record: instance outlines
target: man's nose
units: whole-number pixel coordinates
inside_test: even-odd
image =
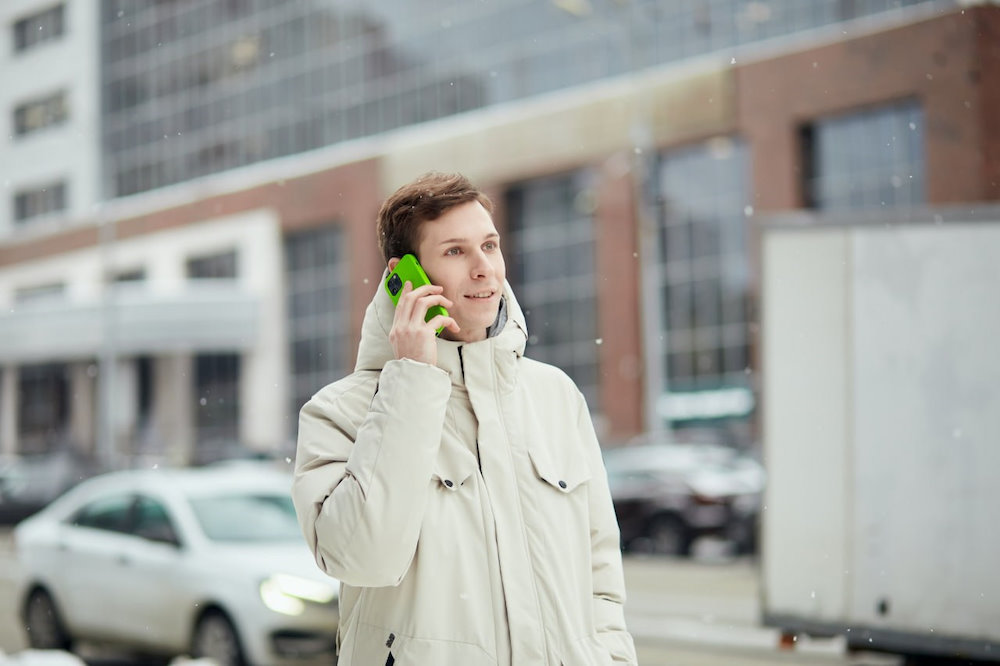
[[[480,249],[475,252],[474,259],[471,269],[472,276],[476,278],[481,278],[490,276],[493,271],[493,266],[486,254]]]

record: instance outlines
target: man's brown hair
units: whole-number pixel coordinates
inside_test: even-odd
[[[425,222],[435,220],[456,206],[477,200],[489,213],[493,213],[493,205],[489,197],[462,175],[455,173],[428,172],[395,191],[383,204],[378,214],[377,223],[378,246],[387,264],[392,257],[401,257],[408,253],[416,254],[421,225]]]

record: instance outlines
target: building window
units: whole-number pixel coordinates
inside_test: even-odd
[[[239,389],[240,359],[237,354],[202,354],[195,357],[195,425],[197,446],[193,458],[196,463],[210,462],[228,457],[239,445]]]
[[[235,279],[237,275],[237,253],[234,249],[226,252],[197,257],[193,257],[187,260],[187,275],[189,279]]]
[[[16,192],[14,196],[13,215],[14,221],[18,223],[24,222],[34,218],[65,211],[67,207],[67,183],[62,181],[43,186]]]
[[[534,358],[561,368],[573,379],[584,394],[592,411],[600,411],[599,393],[594,221],[587,172],[568,174],[534,180],[517,185],[508,192],[507,203],[512,257],[516,257],[511,278],[517,289],[517,297],[526,317],[529,336],[529,352]]]
[[[63,123],[68,119],[69,113],[68,95],[66,91],[60,91],[47,96],[27,101],[17,106],[14,111],[14,127],[16,136],[24,136],[48,127]]]
[[[147,164],[129,165],[118,170],[116,177],[116,196],[125,196],[158,187],[164,184],[164,163],[155,161]]]
[[[749,392],[749,284],[745,226],[745,208],[748,202],[748,157],[743,143],[727,138],[718,138],[704,144],[663,154],[659,167],[658,191],[660,203],[659,248],[660,294],[663,334],[659,343],[664,367],[666,416],[675,428],[699,425],[712,427],[748,416],[742,409],[726,411],[735,402],[744,406],[752,402]],[[719,411],[671,411],[671,405],[720,405]],[[691,400],[700,396],[723,396],[723,400]],[[734,392],[745,397],[743,401],[730,399]]]
[[[39,13],[31,15],[17,21],[13,25],[13,39],[15,52],[22,52],[45,42],[53,40],[63,35],[65,30],[64,13],[64,5],[60,4]]]
[[[40,454],[49,453],[65,447],[69,424],[69,386],[66,366],[62,364],[22,365],[19,370],[19,382],[18,437],[20,454]]]
[[[349,276],[344,234],[341,228],[331,226],[291,234],[286,238],[285,249],[287,272],[287,309],[289,317],[289,333],[291,373],[290,418],[288,431],[294,440],[299,410],[317,390],[346,374],[349,370],[348,351],[350,337]]]
[[[135,359],[136,379],[136,410],[137,426],[141,431],[149,427],[152,420],[154,395],[154,362],[151,356],[140,356]]]
[[[145,269],[141,268],[133,268],[119,271],[113,274],[113,282],[119,284],[140,282],[145,281],[146,277]]]
[[[818,120],[801,131],[804,200],[806,207],[824,210],[836,210],[919,205],[925,202],[924,116],[919,103],[908,101],[889,106],[865,110]]]
[[[61,299],[65,293],[65,284],[61,283],[53,283],[15,289],[14,296],[15,303],[21,305],[31,303],[35,303],[48,300]]]

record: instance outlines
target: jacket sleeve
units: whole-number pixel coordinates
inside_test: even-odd
[[[577,427],[586,452],[591,470],[591,489],[590,498],[593,599],[594,617],[598,638],[609,651],[615,664],[627,664],[636,666],[637,660],[633,639],[627,630],[624,616],[625,586],[620,544],[620,536],[599,444],[586,404],[581,396]]]
[[[432,468],[439,447],[451,384],[447,372],[433,366],[405,359],[387,362],[380,374],[378,388],[369,405],[363,403],[369,399],[347,389],[331,395],[321,391],[301,409],[292,496],[303,533],[321,570],[349,585],[374,587],[399,585],[414,556],[430,485]]]

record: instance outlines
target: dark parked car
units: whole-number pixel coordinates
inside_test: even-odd
[[[746,553],[756,551],[757,524],[765,478],[763,466],[751,457],[733,448],[711,444],[645,444],[606,450],[604,457],[624,550],[688,556],[696,539],[703,536],[716,535],[729,539],[737,552]]]

